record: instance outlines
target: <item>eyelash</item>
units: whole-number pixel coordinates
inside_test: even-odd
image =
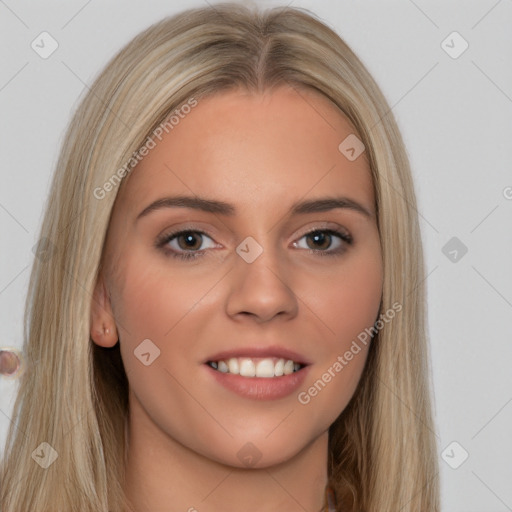
[[[203,251],[187,251],[181,252],[166,248],[165,246],[174,239],[182,235],[191,234],[197,234],[204,235],[211,239],[204,231],[188,229],[165,234],[158,239],[157,238],[156,247],[164,252],[166,255],[184,260],[190,260],[198,257],[205,252]],[[302,235],[300,239],[311,235],[320,233],[337,236],[343,242],[348,245],[353,245],[353,240],[350,234],[332,229],[314,229]],[[309,249],[309,251],[323,257],[328,256],[341,256],[345,251],[347,247],[342,247],[335,250],[321,250]]]

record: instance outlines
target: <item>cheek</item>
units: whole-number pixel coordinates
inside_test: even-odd
[[[220,277],[212,272],[198,271],[194,273],[180,271],[163,261],[157,265],[146,257],[135,254],[123,263],[122,278],[116,294],[116,320],[121,340],[120,347],[125,370],[132,390],[142,403],[152,411],[151,416],[165,423],[165,410],[186,410],[190,414],[197,414],[194,403],[181,387],[180,382],[188,382],[189,372],[198,356],[194,350],[194,344],[201,339],[205,318],[211,318],[211,307],[204,307]],[[155,390],[166,390],[165,395],[155,394]]]
[[[339,266],[333,267],[332,271],[314,279],[309,276],[301,285],[308,308],[315,313],[317,329],[321,334],[322,342],[318,344],[317,357],[317,364],[296,398],[305,413],[314,414],[323,425],[330,425],[345,408],[354,394],[364,368],[371,340],[369,328],[373,326],[378,316],[382,293],[383,270],[378,236],[375,241],[353,255],[342,260]]]
[[[375,243],[370,244],[365,250],[356,252],[341,261],[339,266],[333,266],[331,271],[314,279],[310,276],[303,282],[302,286],[306,304],[318,318],[318,325],[328,342],[326,348],[329,352],[345,350],[357,336],[367,328],[373,325],[378,316],[382,293],[383,272],[380,251],[377,238]]]
[[[170,265],[166,266],[165,261],[157,267],[154,263],[146,265],[142,264],[143,259],[135,257],[124,263],[121,281],[116,296],[116,319],[119,323],[123,341],[135,342],[139,339],[152,338],[161,340],[170,335],[175,326],[184,320],[199,305],[201,300],[215,284],[219,277],[210,274],[202,274],[196,273],[192,279],[189,274],[172,269]]]
[[[194,279],[184,272],[180,272],[163,262],[157,265],[148,258],[134,253],[131,257],[123,262],[122,277],[116,292],[116,320],[120,332],[122,360],[130,383],[130,390],[158,424],[167,425],[171,430],[178,427],[167,418],[168,411],[179,410],[186,418],[198,414],[197,405],[183,389],[181,383],[185,382],[192,366],[191,355],[193,342],[199,336],[195,326],[201,322],[201,300],[219,279],[215,275],[194,275]],[[150,354],[145,361],[144,354]],[[187,390],[191,384],[187,382]]]

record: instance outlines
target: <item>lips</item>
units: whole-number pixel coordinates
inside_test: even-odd
[[[241,397],[254,400],[271,400],[284,399],[288,397],[292,397],[304,384],[309,372],[311,365],[304,366],[297,371],[287,375],[275,376],[272,378],[263,378],[256,376],[247,378],[239,374],[224,373],[206,363],[201,365],[204,369],[208,389],[211,388],[212,392],[216,392],[215,382],[223,388]]]

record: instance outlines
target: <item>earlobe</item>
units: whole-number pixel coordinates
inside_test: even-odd
[[[99,274],[93,293],[91,304],[91,311],[90,334],[93,341],[98,345],[104,347],[112,347],[118,342],[118,335],[110,299],[102,274]]]

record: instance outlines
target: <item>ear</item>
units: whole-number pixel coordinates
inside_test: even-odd
[[[113,347],[118,341],[118,335],[112,308],[110,298],[102,273],[100,272],[93,292],[93,296],[91,306],[91,322],[90,333],[91,337],[96,344],[103,347]]]

